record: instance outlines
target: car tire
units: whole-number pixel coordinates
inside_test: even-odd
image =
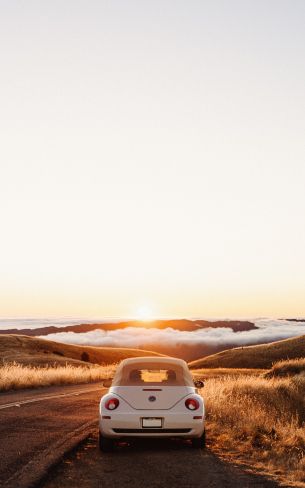
[[[110,452],[114,450],[114,440],[109,438],[104,437],[99,431],[99,447],[102,452]]]
[[[197,449],[201,449],[205,448],[206,444],[206,438],[205,429],[201,437],[197,438],[194,438],[190,441],[192,441],[192,447]]]

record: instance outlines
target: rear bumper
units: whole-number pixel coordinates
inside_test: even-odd
[[[153,410],[154,411],[142,411],[122,414],[111,412],[111,419],[105,419],[100,416],[99,427],[101,434],[105,437],[113,438],[134,437],[171,437],[198,438],[203,434],[204,428],[204,419],[201,413],[187,412],[189,413],[171,413]],[[142,417],[155,417],[162,418],[162,428],[142,428]],[[201,415],[202,417],[198,419],[193,418]]]

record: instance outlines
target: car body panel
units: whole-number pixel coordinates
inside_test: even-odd
[[[183,398],[194,392],[194,388],[181,386],[153,387],[124,386],[120,387],[111,387],[108,393],[114,393],[134,409],[139,410],[149,410],[168,409],[172,408]]]

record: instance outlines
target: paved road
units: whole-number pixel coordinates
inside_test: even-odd
[[[5,488],[31,488],[37,485],[37,480],[44,477],[44,481],[39,482],[39,488],[98,488],[109,486],[116,488],[132,487],[137,488],[161,488],[165,487],[186,488],[195,486],[209,488],[259,488],[276,488],[277,484],[260,476],[250,475],[220,460],[208,449],[201,451],[195,450],[186,442],[160,440],[136,442],[132,445],[121,445],[115,453],[101,454],[97,446],[97,415],[99,398],[105,390],[98,384],[46,388],[6,394],[0,394],[0,487]],[[72,453],[65,455],[67,449],[86,437],[90,431],[92,433],[88,440]]]
[[[39,488],[101,488],[195,488],[277,488],[278,484],[259,475],[251,475],[229,464],[222,461],[208,449],[204,450],[195,450],[187,443],[166,440],[138,442],[132,446],[123,446],[113,453],[101,454],[97,447],[97,436],[93,435],[77,451],[67,456],[61,464],[57,466],[45,482],[41,484]]]
[[[0,486],[7,488],[21,488],[30,486],[40,476],[44,475],[48,467],[60,459],[66,450],[85,437],[88,433],[96,430],[99,398],[106,390],[99,384],[91,384],[89,385],[73,385],[57,387],[52,387],[0,394]]]

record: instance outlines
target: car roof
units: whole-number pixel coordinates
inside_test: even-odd
[[[172,369],[177,373],[181,381],[181,385],[186,386],[194,387],[193,379],[187,364],[184,360],[176,358],[164,356],[142,356],[144,357],[129,358],[122,360],[115,372],[112,384],[113,387],[118,386],[128,386],[128,381],[126,384],[126,380],[132,370],[153,369],[169,370]]]
[[[122,360],[121,365],[123,366],[131,364],[152,363],[163,363],[174,364],[178,365],[178,364],[183,367],[187,367],[187,363],[183,360],[182,359],[164,356],[158,356],[160,357],[152,356],[142,356],[144,357],[129,358]]]

